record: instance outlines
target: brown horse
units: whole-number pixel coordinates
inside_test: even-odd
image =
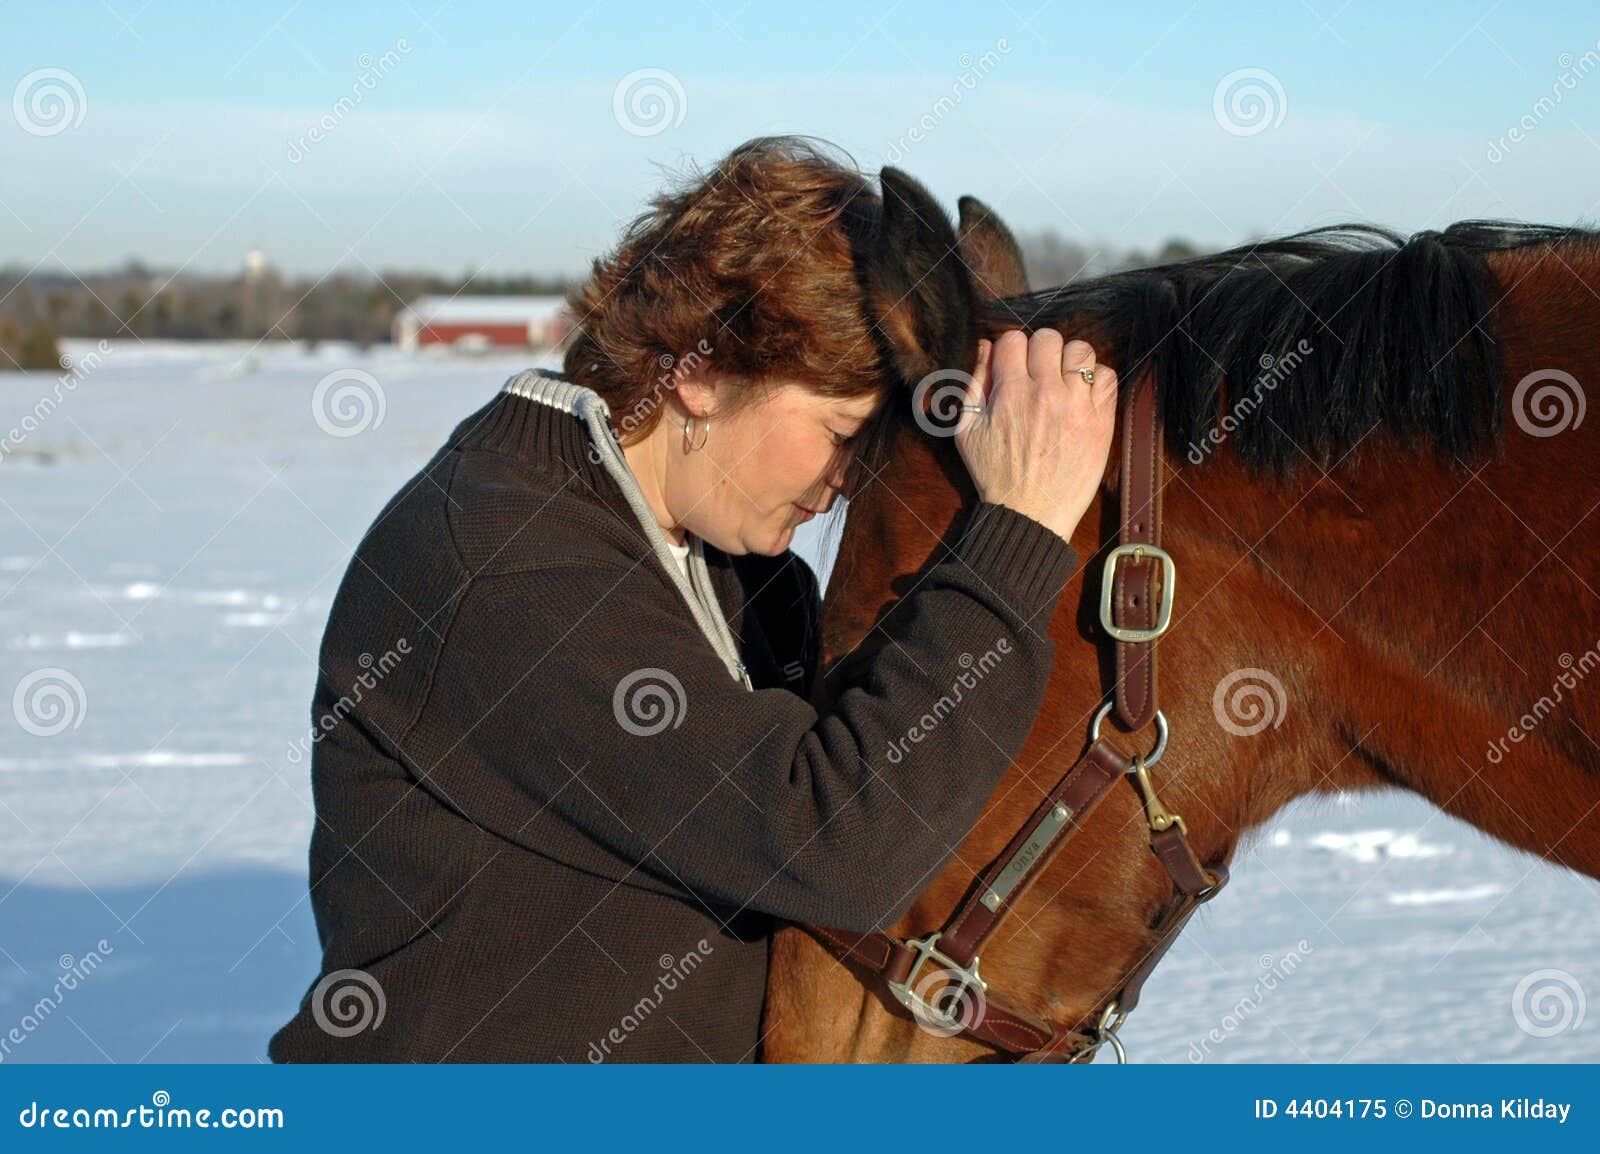
[[[885,233],[912,261],[907,282],[872,286],[886,347],[908,385],[940,367],[971,370],[977,336],[1048,325],[1088,340],[1128,387],[1145,372],[1156,383],[1164,432],[1164,544],[1183,576],[1170,630],[1161,641],[1160,692],[1171,743],[1152,775],[1207,865],[1230,863],[1242,839],[1299,795],[1403,787],[1506,843],[1600,878],[1600,449],[1582,388],[1600,374],[1600,233],[1478,221],[1406,237],[1358,226],[1321,229],[1216,255],[1030,294],[1012,236],[978,201],[962,200],[959,234],[920,185],[885,169]],[[1151,855],[1136,792],[1117,787],[1057,856],[983,953],[986,980],[1045,1020],[1083,1027],[1152,948],[1175,886]],[[824,708],[839,671],[884,644],[881,625],[977,497],[950,438],[928,433],[936,398],[885,406],[885,430],[857,477],[824,610],[823,667],[815,699]],[[1097,616],[1101,553],[1118,531],[1115,452],[1103,488],[1072,540],[1083,559],[1050,626],[1058,657],[1032,736],[970,835],[900,920],[882,927],[901,940],[939,928],[1086,745],[1086,726],[1115,680]],[[764,1061],[994,1061],[996,1051],[968,1037],[923,1029],[886,991],[881,977],[837,958],[806,928],[785,927],[774,942],[763,1050]],[[1111,734],[1129,756],[1152,747],[1151,733]]]

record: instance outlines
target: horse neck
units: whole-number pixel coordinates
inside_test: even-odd
[[[1600,449],[1593,421],[1581,419],[1583,384],[1600,378],[1600,270],[1592,256],[1558,259],[1518,253],[1490,261],[1506,288],[1495,331],[1505,359],[1501,387],[1505,442],[1496,451],[1471,462],[1420,458],[1378,439],[1336,471],[1258,551],[1322,620],[1318,644],[1335,635],[1339,642],[1321,663],[1320,705],[1329,711],[1348,754],[1337,778],[1409,789],[1501,840],[1594,877],[1600,872],[1600,595],[1595,577],[1600,550]]]

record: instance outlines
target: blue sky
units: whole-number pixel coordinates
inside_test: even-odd
[[[1486,215],[1569,223],[1600,218],[1600,22],[1591,5],[1288,3],[1078,5],[1033,3],[740,5],[736,0],[540,5],[437,3],[212,5],[112,0],[0,8],[8,32],[0,49],[0,174],[0,264],[92,270],[136,255],[159,265],[235,269],[251,247],[288,271],[320,273],[330,267],[575,272],[610,242],[672,167],[709,162],[743,139],[767,132],[808,132],[840,144],[869,172],[890,161],[920,177],[950,204],[967,191],[984,197],[1019,229],[1047,228],[1109,248],[1152,245],[1174,235],[1213,245],[1353,218],[1410,230]],[[663,96],[664,120],[626,104],[628,91]]]

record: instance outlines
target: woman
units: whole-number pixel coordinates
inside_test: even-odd
[[[274,1061],[748,1061],[757,1058],[769,935],[776,917],[863,930],[893,924],[970,829],[1032,726],[1054,655],[1043,627],[1078,560],[1068,540],[1105,470],[1117,381],[1085,343],[1010,334],[980,352],[957,442],[981,498],[944,559],[923,574],[878,654],[845,677],[823,717],[802,696],[817,669],[818,582],[788,548],[795,528],[845,491],[859,444],[885,426],[912,348],[971,359],[970,318],[928,307],[927,287],[968,275],[949,255],[953,234],[937,205],[908,206],[802,140],[752,140],[702,178],[658,198],[571,300],[581,324],[560,373],[523,372],[455,430],[441,451],[385,508],[359,545],[326,625],[316,698],[312,896],[324,956],[321,975],[269,1047]],[[998,649],[1006,654],[961,704],[966,717],[925,742],[900,741],[962,670],[961,656]]]

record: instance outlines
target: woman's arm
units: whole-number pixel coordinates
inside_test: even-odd
[[[1011,507],[979,504],[950,556],[929,568],[887,625],[888,643],[851,671],[825,716],[785,689],[744,690],[729,674],[688,615],[663,595],[659,576],[641,564],[577,562],[474,578],[463,596],[435,666],[426,703],[400,748],[416,780],[475,821],[511,841],[539,851],[548,820],[568,822],[645,872],[709,903],[861,930],[893,923],[956,850],[1026,739],[1040,705],[1055,653],[1047,625],[1078,557],[1064,537]]]

